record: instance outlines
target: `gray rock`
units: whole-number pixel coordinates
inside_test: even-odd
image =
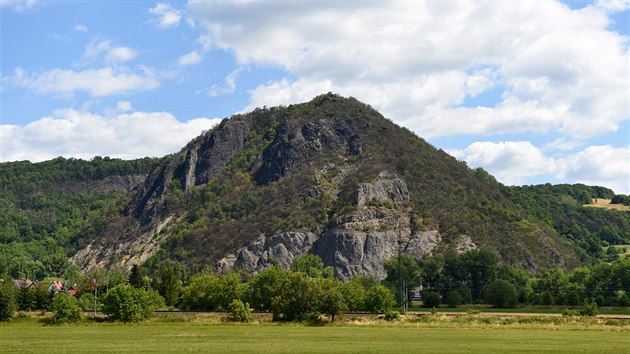
[[[477,245],[475,244],[470,236],[466,235],[461,235],[458,239],[455,247],[458,253],[464,253],[470,250],[472,250],[477,249]]]
[[[333,266],[336,276],[342,280],[347,280],[356,275],[367,275],[382,279],[386,278],[386,272],[383,265],[386,260],[396,257],[400,248],[398,242],[399,237],[396,231],[376,232],[365,232],[335,229],[337,230],[327,230],[318,241],[313,252],[323,258],[325,264]]]
[[[224,169],[231,159],[241,150],[249,132],[249,124],[243,120],[235,119],[225,119],[217,127],[193,140],[179,152],[154,169],[139,187],[126,211],[129,214],[133,215],[144,225],[159,223],[165,217],[164,198],[167,189],[173,180],[178,181],[182,189],[186,190],[192,186],[200,185],[208,182],[211,178]]]
[[[351,128],[347,126],[347,122],[330,119],[321,119],[298,126],[294,126],[292,122],[286,123],[278,129],[275,139],[263,152],[256,163],[257,169],[254,178],[258,184],[265,184],[275,181],[306,164],[317,154],[340,152],[352,156],[362,153],[362,148],[357,135]]]
[[[380,202],[391,201],[394,203],[403,203],[409,201],[409,192],[406,183],[395,175],[383,170],[377,177],[377,181],[374,183],[362,183],[357,186],[357,207],[364,207],[369,204],[372,200],[376,200]]]
[[[311,249],[318,236],[310,232],[293,231],[295,232],[287,232],[267,237],[262,236],[245,246],[240,248],[231,254],[217,262],[216,268],[220,271],[232,268],[244,269],[253,274],[272,266],[272,261],[276,261],[281,268],[285,269],[289,269],[292,263],[295,258],[305,254]]]

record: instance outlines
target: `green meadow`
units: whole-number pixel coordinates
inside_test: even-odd
[[[73,353],[123,352],[128,353],[150,352],[265,353],[516,353],[540,353],[551,352],[574,353],[621,353],[630,348],[630,323],[622,321],[603,321],[592,319],[492,319],[476,319],[472,318],[448,319],[430,318],[391,322],[374,319],[349,319],[337,324],[321,323],[315,324],[279,324],[268,322],[241,324],[224,323],[217,319],[191,318],[155,318],[147,322],[132,324],[87,321],[79,324],[47,325],[34,320],[19,320],[0,325],[0,352]]]

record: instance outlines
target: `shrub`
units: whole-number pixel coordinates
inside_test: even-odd
[[[366,295],[365,306],[366,310],[370,312],[381,313],[386,312],[390,307],[394,306],[396,302],[394,297],[391,291],[383,285],[378,285],[373,287],[368,291]]]
[[[53,297],[51,308],[53,315],[53,320],[55,323],[64,322],[77,322],[81,321],[82,317],[82,310],[77,299],[65,293],[59,293]]]
[[[441,302],[441,297],[439,293],[435,292],[430,292],[426,294],[423,302],[423,306],[427,308],[439,307]]]
[[[387,311],[384,316],[383,318],[388,321],[393,321],[399,318],[399,313],[394,311]]]
[[[147,319],[153,314],[155,305],[151,302],[149,294],[144,290],[134,288],[128,285],[121,284],[110,290],[103,298],[103,312],[109,316],[112,320],[131,321],[139,321]]]
[[[566,317],[571,317],[580,316],[580,311],[575,309],[565,309],[564,311],[563,309],[562,315]]]
[[[503,279],[499,279],[490,283],[487,288],[485,294],[487,303],[492,304],[496,308],[513,308],[517,303],[519,294],[515,286],[509,282]]]
[[[16,302],[16,298],[15,289],[12,284],[5,282],[0,282],[0,321],[6,321],[10,320],[13,316],[17,308]]]
[[[84,293],[78,300],[79,305],[83,311],[88,311],[92,310],[93,311],[95,307],[95,300],[96,300],[95,296],[91,293]],[[96,303],[97,309],[101,306],[97,303],[97,305]]]
[[[598,313],[598,304],[594,301],[590,301],[586,299],[585,299],[583,303],[583,304],[578,311],[579,311],[580,315],[585,316],[596,316]]]
[[[458,307],[456,306],[462,304],[463,298],[461,294],[458,290],[453,290],[448,293],[447,301],[448,307],[453,308]]]
[[[228,311],[229,313],[228,318],[230,321],[245,322],[249,322],[253,320],[250,311],[248,303],[244,303],[238,299],[234,299],[228,306]]]

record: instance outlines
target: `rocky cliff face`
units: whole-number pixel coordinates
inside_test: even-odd
[[[266,238],[263,236],[217,262],[217,269],[222,271],[227,269],[238,268],[254,273],[271,266],[274,261],[286,270],[290,267],[294,258],[309,253],[317,254],[323,259],[325,264],[333,267],[337,277],[343,280],[349,279],[356,275],[370,275],[384,280],[386,273],[383,264],[387,260],[395,257],[402,252],[412,255],[418,259],[431,253],[438,245],[440,238],[437,230],[422,231],[412,230],[410,217],[405,210],[405,203],[409,201],[409,194],[406,183],[395,175],[383,170],[378,176],[376,183],[359,183],[356,192],[356,204],[358,209],[341,216],[334,221],[319,235],[308,232],[288,232]],[[391,208],[368,205],[374,200],[378,204],[390,204]]]
[[[172,183],[179,184],[185,192],[192,187],[207,183],[213,177],[224,169],[234,155],[239,152],[247,138],[249,130],[249,123],[235,118],[234,120],[223,120],[217,128],[195,139],[170,159],[156,168],[148,177],[146,181],[135,194],[131,204],[127,207],[126,212],[134,215],[144,225],[150,224],[165,217],[164,197],[167,190]]]

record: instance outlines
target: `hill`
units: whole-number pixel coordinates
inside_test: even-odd
[[[16,278],[26,278],[41,279],[47,276],[59,276],[69,267],[68,254],[73,251],[70,240],[81,228],[89,216],[103,208],[107,204],[123,196],[144,179],[146,175],[158,160],[147,158],[129,161],[97,157],[89,161],[74,159],[61,158],[34,164],[27,161],[0,163],[0,274],[7,273]]]
[[[382,263],[402,250],[417,257],[427,254],[440,254],[484,246],[498,252],[503,262],[533,271],[549,267],[572,267],[583,262],[577,243],[566,238],[514,200],[514,194],[482,169],[473,170],[444,152],[436,149],[408,130],[397,126],[367,105],[353,99],[326,93],[304,104],[257,109],[247,114],[234,116],[188,143],[180,152],[166,157],[137,188],[101,213],[95,214],[71,241],[78,251],[71,260],[82,268],[122,266],[128,268],[139,262],[153,268],[170,259],[195,272],[209,265],[215,269],[241,268],[255,272],[277,261],[285,267],[295,257],[307,252],[319,254],[342,279],[357,274],[384,275]]]

